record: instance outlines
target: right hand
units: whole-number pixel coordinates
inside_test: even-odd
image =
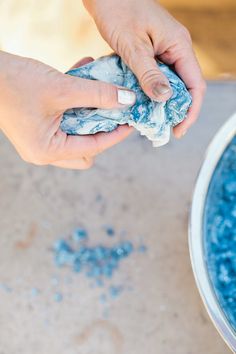
[[[99,0],[82,0],[85,6],[94,19],[101,34],[112,48],[124,61],[136,75],[143,90],[151,99],[159,101],[166,101],[171,97],[172,93],[170,85],[168,80],[158,67],[156,59],[172,66],[185,83],[192,97],[193,101],[186,118],[178,125],[174,129],[174,134],[178,139],[185,134],[190,127],[196,120],[199,114],[206,86],[197,60],[192,47],[191,37],[187,29],[170,15],[156,0],[109,0],[105,1]]]
[[[99,133],[94,135],[80,136],[69,136],[60,129],[60,123],[65,110],[76,107],[94,107],[107,109],[125,107],[122,103],[118,102],[118,93],[119,87],[103,82],[79,78],[64,74],[38,61],[9,54],[0,51],[0,128],[14,146],[20,155],[26,161],[38,165],[53,165],[66,168],[77,169],[85,169],[91,166],[95,156],[126,138],[134,130],[126,125],[119,127],[111,133]],[[128,90],[131,106],[135,101],[135,95],[132,91]],[[83,65],[93,59],[84,59],[75,66]]]

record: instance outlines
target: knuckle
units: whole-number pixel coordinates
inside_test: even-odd
[[[125,60],[128,66],[129,66],[133,71],[136,65],[137,67],[140,63],[140,59],[141,57],[143,62],[146,58],[148,58],[153,55],[153,51],[152,47],[146,38],[139,38],[138,40],[132,37],[131,36],[130,40],[124,40],[122,44],[120,44],[119,49],[121,57]]]
[[[153,68],[146,71],[140,76],[140,82],[141,86],[144,86],[148,84],[152,81],[160,80],[161,77],[162,79],[162,73],[156,69]]]
[[[187,42],[192,43],[191,35],[189,31],[186,27],[181,24],[180,24],[178,29],[176,33],[177,33],[178,37],[185,39]]]
[[[30,153],[28,153],[27,158],[27,162],[29,162],[35,165],[41,166],[49,164],[50,160],[49,160],[47,155],[42,148],[34,147],[36,148],[31,149]]]
[[[101,83],[98,88],[98,98],[99,104],[101,107],[112,108],[117,100],[117,97],[116,88],[111,85],[105,83]]]
[[[103,150],[101,143],[99,141],[98,136],[97,138],[96,133],[93,137],[94,146],[92,150],[92,156],[95,156],[103,152],[104,148]]]
[[[94,161],[93,163],[93,159],[87,159],[85,158],[84,168],[85,170],[90,169],[93,165]]]

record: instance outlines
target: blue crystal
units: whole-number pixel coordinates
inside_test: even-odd
[[[54,300],[57,302],[62,302],[63,298],[63,297],[61,293],[55,293],[54,296]]]
[[[74,241],[79,242],[82,240],[83,240],[87,239],[88,235],[86,230],[82,228],[78,228],[73,232],[72,236],[74,240]]]
[[[34,297],[38,296],[40,292],[39,293],[39,289],[35,288],[32,288],[31,291],[31,296]]]
[[[111,297],[115,298],[119,296],[123,289],[121,286],[110,286],[109,290]]]
[[[111,237],[115,235],[115,232],[113,228],[111,227],[106,227],[106,231],[107,235]]]

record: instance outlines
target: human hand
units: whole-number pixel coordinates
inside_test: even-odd
[[[95,156],[105,150],[124,139],[132,132],[132,128],[125,125],[119,127],[111,133],[99,133],[94,135],[80,136],[69,136],[60,129],[60,123],[65,110],[76,107],[93,107],[109,109],[122,107],[126,104],[132,105],[135,101],[135,94],[131,91],[124,90],[108,83],[77,78],[62,73],[38,61],[9,54],[0,51],[0,128],[11,142],[24,160],[39,165],[53,165],[66,168],[77,169],[84,169],[90,167]],[[86,58],[75,65],[78,66],[85,64],[94,59]]]
[[[102,36],[106,40],[116,53],[120,55],[125,62],[136,75],[145,93],[151,98],[158,101],[165,101],[170,98],[172,93],[168,80],[158,68],[155,58],[167,64],[172,66],[185,83],[192,97],[193,102],[187,117],[184,121],[174,128],[174,135],[178,138],[184,135],[197,118],[200,110],[205,90],[205,83],[202,76],[201,71],[193,50],[190,35],[186,28],[178,22],[161,6],[153,0],[127,0],[123,1],[117,0],[102,1],[98,0],[83,0],[85,6],[93,17]]]

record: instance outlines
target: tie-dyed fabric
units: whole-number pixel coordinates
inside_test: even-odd
[[[69,135],[81,135],[94,134],[98,132],[109,132],[117,128],[118,125],[127,124],[134,127],[143,135],[153,142],[153,146],[160,146],[165,144],[169,141],[171,128],[172,127],[183,121],[192,102],[191,97],[182,80],[165,64],[159,63],[160,69],[168,78],[173,91],[172,97],[166,103],[161,103],[150,99],[143,91],[140,86],[136,77],[118,55],[111,55],[102,57],[94,61],[79,68],[70,70],[67,74],[87,79],[99,80],[125,87],[134,91],[137,98],[136,103],[132,106],[114,110],[91,108],[75,108],[68,110],[64,113],[60,128]]]

